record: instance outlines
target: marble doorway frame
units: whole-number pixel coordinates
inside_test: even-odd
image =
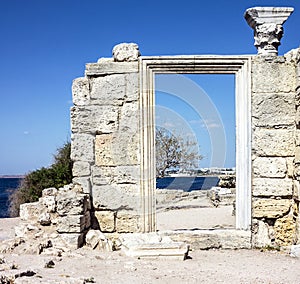
[[[235,98],[236,120],[236,225],[235,230],[244,230],[249,231],[251,227],[251,117],[251,56],[214,56],[202,55],[190,56],[173,56],[139,57],[140,85],[140,141],[141,167],[140,186],[142,202],[142,232],[152,232],[156,231],[155,196],[155,114],[155,86],[154,84],[155,74],[235,74]]]

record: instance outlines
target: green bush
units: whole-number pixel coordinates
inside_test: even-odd
[[[17,190],[13,192],[10,196],[10,201],[9,212],[11,217],[15,217],[19,215],[19,210],[20,204],[38,201],[39,197],[41,197],[43,189],[51,187],[59,188],[63,186],[72,182],[72,162],[70,156],[71,150],[71,146],[70,142],[66,142],[62,147],[58,149],[56,155],[54,155],[54,163],[48,168],[42,168],[32,172],[26,175]]]

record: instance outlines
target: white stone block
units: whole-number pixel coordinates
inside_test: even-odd
[[[284,178],[286,175],[287,171],[287,167],[286,160],[283,158],[275,157],[257,157],[253,162],[253,170],[255,177],[261,177],[280,178]]]
[[[134,43],[121,43],[113,47],[113,55],[114,61],[119,62],[124,62],[124,61],[128,62],[133,61],[137,61],[140,54],[138,45]]]

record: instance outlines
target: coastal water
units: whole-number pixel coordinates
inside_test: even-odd
[[[218,177],[213,177],[209,176],[207,177],[166,177],[158,179],[156,179],[156,188],[163,189],[180,189],[187,192],[194,190],[207,190],[213,187],[218,185],[219,179]]]
[[[19,185],[22,179],[20,178],[0,178],[0,218],[4,218],[9,217],[8,214],[8,201],[10,192],[16,189]]]

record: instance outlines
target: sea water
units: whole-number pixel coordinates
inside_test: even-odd
[[[156,181],[156,188],[161,189],[171,189],[180,190],[178,189],[188,192],[194,190],[207,190],[212,188],[213,187],[218,185],[219,179],[220,178],[216,177],[209,176],[207,177],[171,177],[157,178]]]
[[[18,187],[22,179],[20,178],[0,178],[0,218],[4,218],[9,217],[8,210],[9,205],[8,200],[9,202],[9,197],[10,193]]]

